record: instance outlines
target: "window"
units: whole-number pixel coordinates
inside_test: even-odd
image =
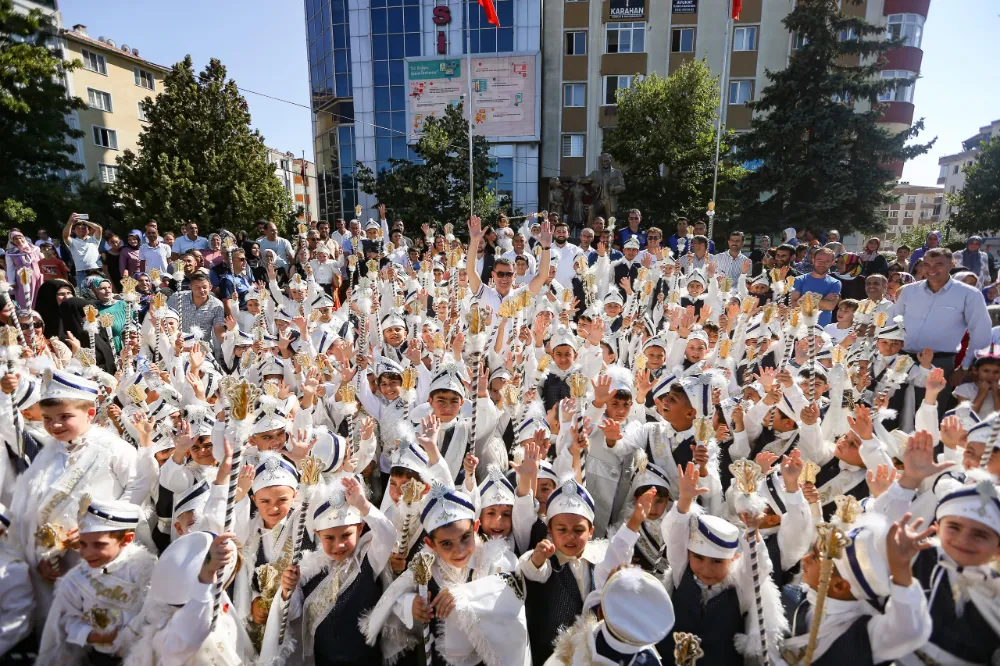
[[[637,22],[633,23],[626,22],[622,23],[607,23],[607,53],[644,53],[645,22]]]
[[[925,209],[921,209],[919,217],[921,218],[919,219],[927,219],[931,217],[931,209],[927,208],[923,208]]]
[[[887,213],[887,217],[892,218],[898,218],[899,216],[899,210],[889,210]]]
[[[913,218],[913,211],[911,210],[905,210],[904,213],[903,217],[906,218]]]
[[[93,126],[94,141],[96,145],[115,150],[118,150],[116,131],[98,126]]]
[[[954,175],[959,173],[960,165],[954,165],[953,168],[952,174]]]
[[[152,73],[136,67],[133,68],[135,85],[151,90],[154,90],[154,77]]]
[[[671,53],[689,53],[694,51],[694,38],[695,32],[694,28],[676,28],[672,30],[671,43]]]
[[[107,76],[106,65],[106,60],[104,56],[81,48],[81,52],[84,68],[90,71],[96,72]]]
[[[148,122],[148,116],[141,100],[138,104],[138,119],[144,122]]]
[[[283,171],[288,171],[289,169],[289,161],[286,159],[281,159],[279,162],[279,168]]]
[[[111,97],[108,93],[90,88],[88,88],[88,103],[90,108],[107,112],[112,112],[112,104]]]
[[[950,194],[955,194],[956,190],[956,186],[955,185],[951,185],[953,186],[950,186],[949,191]]]
[[[604,105],[617,105],[617,91],[626,89],[632,86],[633,79],[633,75],[613,75],[604,77]]]
[[[755,26],[750,26],[746,27],[737,27],[734,32],[733,51],[752,51],[756,50],[758,28]]]
[[[913,204],[911,203],[916,203],[916,196],[914,195],[907,195],[906,198],[906,203]]]
[[[839,41],[849,41],[857,39],[857,33],[855,28],[851,27],[840,31],[839,36]]]
[[[587,32],[583,31],[566,32],[566,46],[565,55],[586,55]]]
[[[890,14],[887,19],[887,34],[890,39],[902,39],[905,46],[910,46],[916,48],[920,48],[922,40],[922,34],[924,22],[924,17],[917,14]]]
[[[586,106],[585,92],[586,88],[585,84],[581,83],[572,83],[568,84],[564,84],[564,107],[582,107]]]
[[[753,99],[753,82],[749,80],[741,80],[739,81],[731,81],[729,89],[729,105],[744,104]]]
[[[883,102],[913,102],[914,82],[908,83],[900,83],[896,87],[884,92],[879,96],[879,100]],[[883,70],[881,74],[883,79],[916,79],[916,73],[904,70]]]
[[[584,135],[571,135],[567,134],[562,136],[562,157],[577,157],[582,158],[584,155]]]
[[[118,166],[102,163],[98,165],[99,169],[99,179],[101,183],[108,184],[116,183],[118,176]]]
[[[797,34],[795,36],[793,49],[797,50],[802,48],[809,43],[808,37],[803,35]]]
[[[971,167],[973,164],[973,160],[969,160],[966,162],[966,166]]]
[[[948,166],[946,165],[942,165],[939,172],[939,177],[942,178],[946,177],[948,174]]]

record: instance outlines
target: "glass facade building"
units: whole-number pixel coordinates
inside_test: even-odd
[[[540,44],[541,0],[494,0],[501,28],[491,26],[475,0],[305,0],[314,138],[319,188],[319,217],[332,223],[337,217],[352,218],[355,204],[361,204],[367,217],[376,201],[358,190],[355,175],[359,163],[377,171],[388,168],[390,159],[418,159],[408,140],[406,72],[406,59],[429,56],[452,57],[473,53],[499,55],[516,52],[538,52]],[[490,147],[498,178],[490,185],[524,211],[536,211],[538,191],[538,143],[495,143]],[[434,21],[435,7],[449,8],[451,20],[443,25]],[[439,54],[439,31],[445,34],[446,53]]]

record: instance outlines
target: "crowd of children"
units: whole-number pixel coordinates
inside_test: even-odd
[[[929,350],[905,351],[906,325],[885,302],[844,300],[831,324],[820,326],[821,297],[799,294],[794,308],[781,269],[734,278],[664,249],[640,254],[634,235],[614,262],[603,244],[592,261],[577,255],[569,281],[555,282],[567,230],[542,223],[531,262],[497,256],[488,277],[476,269],[482,223],[470,220],[468,251],[457,242],[412,271],[395,264],[373,221],[359,255],[347,258],[350,300],[337,309],[320,265],[280,287],[253,288],[217,343],[158,299],[140,321],[131,311],[114,377],[98,368],[86,339],[67,362],[35,358],[17,328],[1,328],[0,416],[0,664],[335,666],[351,664],[466,666],[837,664],[1000,664],[1000,492],[1000,354],[978,349],[973,376],[944,406],[946,377]]]

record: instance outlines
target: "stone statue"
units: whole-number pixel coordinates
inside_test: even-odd
[[[572,184],[569,189],[569,220],[573,225],[583,224],[587,218],[584,200],[587,189],[583,180],[579,174],[573,174],[572,179]]]
[[[592,209],[594,216],[601,216],[607,218],[616,214],[618,195],[626,189],[622,172],[613,167],[611,155],[607,153],[602,153],[599,158],[599,167],[592,172],[589,178],[593,182],[595,190],[594,202]]]
[[[562,184],[559,178],[554,177],[549,179],[548,192],[548,211],[556,213],[562,220],[563,206],[563,191]]]

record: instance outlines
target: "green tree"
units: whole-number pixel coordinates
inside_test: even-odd
[[[140,135],[138,153],[127,150],[118,158],[119,178],[112,191],[124,202],[128,216],[136,222],[154,218],[168,226],[177,226],[186,221],[196,221],[204,229],[251,229],[258,219],[273,219],[280,222],[291,206],[288,195],[268,162],[264,139],[257,130],[251,130],[248,105],[232,79],[227,80],[225,66],[213,58],[200,74],[195,74],[191,57],[174,65],[154,103],[147,97],[143,105],[149,120]]]
[[[55,41],[54,28],[49,18],[36,9],[25,15],[14,11],[12,0],[0,0],[0,228],[5,230],[11,226],[32,226],[37,222],[48,225],[63,209],[68,194],[64,182],[65,173],[80,169],[71,140],[84,137],[84,132],[70,128],[66,118],[75,110],[87,107],[82,100],[67,95],[64,80],[65,73],[75,68],[76,64],[63,62]]]
[[[469,146],[468,123],[460,106],[447,108],[445,116],[428,118],[424,124],[424,130],[415,147],[419,162],[393,158],[389,162],[390,166],[376,174],[366,166],[359,167],[357,179],[360,189],[385,204],[393,216],[401,217],[410,231],[416,231],[424,223],[455,223],[458,233],[465,227],[461,223],[469,218]],[[489,212],[497,210],[496,196],[487,187],[498,175],[491,167],[488,142],[483,136],[473,135],[473,149],[475,208],[476,212]]]
[[[922,247],[926,241],[928,235],[936,229],[933,225],[921,224],[901,233],[899,237],[894,242],[895,247],[899,247],[902,245],[907,245],[912,250]],[[895,260],[890,259],[890,264]]]
[[[1000,231],[1000,137],[993,137],[990,141],[981,143],[978,148],[976,157],[972,165],[964,168],[965,178],[965,185],[962,191],[947,197],[950,205],[958,208],[958,212],[949,219],[952,227],[965,234],[978,234],[995,233]]]
[[[616,125],[605,138],[604,147],[626,174],[627,188],[619,197],[619,210],[640,209],[648,220],[666,224],[674,216],[701,216],[712,194],[717,114],[719,99],[718,80],[703,61],[690,61],[665,78],[652,73],[628,89],[618,91]],[[731,134],[726,132],[721,143],[719,169],[720,199],[729,198],[733,184],[743,175],[743,170],[725,159]],[[720,216],[724,214],[725,206],[720,206]]]
[[[753,231],[786,227],[817,229],[834,224],[842,231],[880,231],[885,223],[879,207],[890,202],[895,178],[890,166],[927,152],[935,141],[925,144],[908,143],[924,128],[921,120],[901,133],[891,134],[878,124],[885,110],[878,96],[899,87],[912,84],[912,80],[880,78],[886,52],[901,42],[883,39],[885,29],[859,18],[841,15],[838,0],[810,0],[798,3],[782,23],[804,44],[793,52],[786,69],[767,73],[769,82],[756,101],[747,104],[754,113],[750,130],[735,142],[741,159],[760,162],[761,166],[741,182],[740,227]],[[841,41],[841,33],[853,36]]]

